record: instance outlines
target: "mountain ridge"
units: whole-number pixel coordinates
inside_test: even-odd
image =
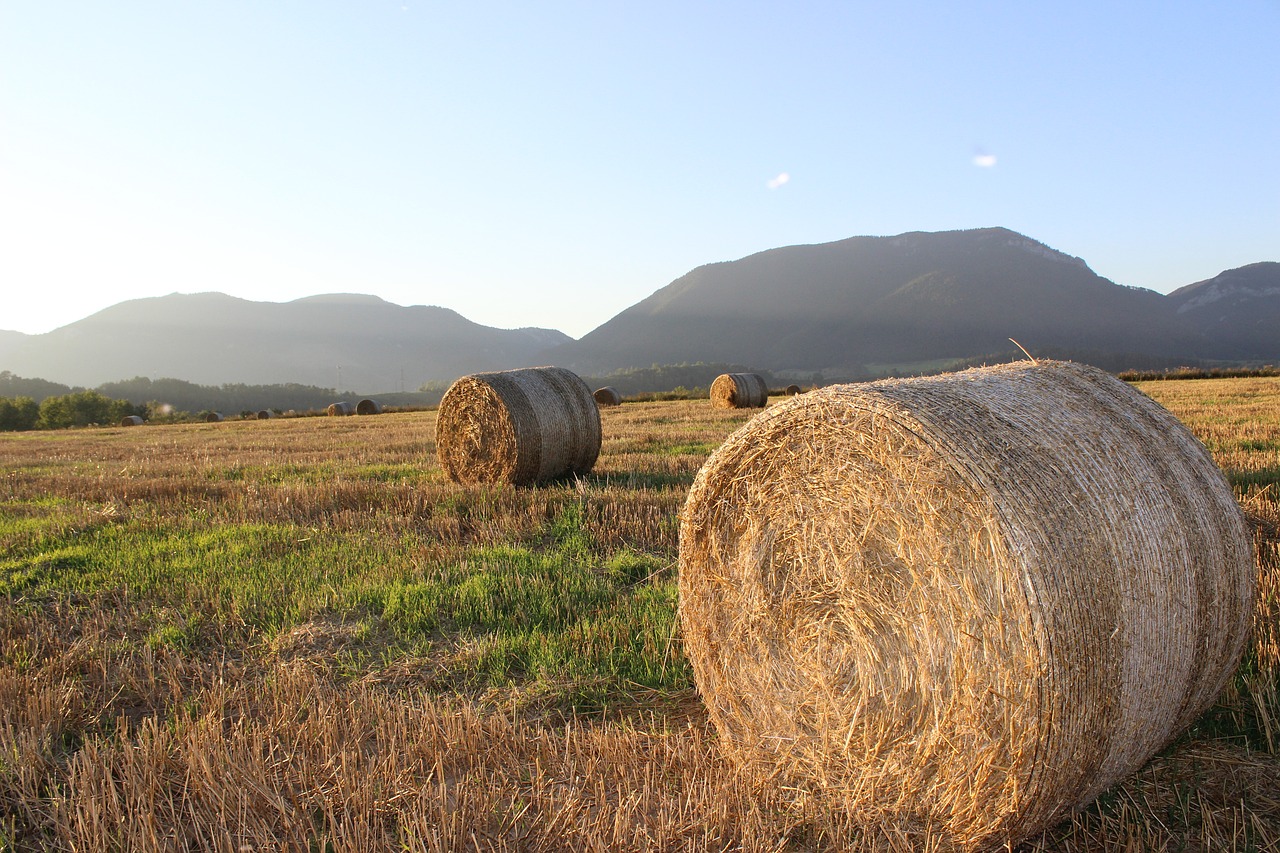
[[[1005,227],[851,237],[826,243],[774,247],[734,260],[699,265],[576,340],[553,328],[493,329],[442,306],[400,306],[369,294],[323,293],[282,303],[251,301],[212,291],[128,300],[41,336],[0,331],[0,370],[84,387],[146,375],[207,384],[289,382],[375,392],[446,383],[465,373],[556,363],[593,377],[660,364],[736,364],[784,375],[861,378],[912,365],[944,365],[1009,355],[1015,338],[1033,354],[1089,361],[1111,370],[1280,359],[1280,263],[1259,261],[1165,294],[1115,283],[1094,273],[1086,261]]]

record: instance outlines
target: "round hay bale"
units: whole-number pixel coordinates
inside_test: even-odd
[[[475,374],[458,379],[447,390],[439,406],[436,430],[437,451],[442,468],[453,481],[464,483],[501,482],[527,484],[590,471],[596,461],[601,443],[600,414],[589,387],[574,372],[558,367],[539,367],[515,370]]]
[[[206,422],[213,423],[224,421],[224,416],[218,412],[209,412],[204,419]]]
[[[598,406],[616,406],[621,404],[622,400],[621,394],[613,386],[608,386],[597,389],[593,393],[593,397]]]
[[[755,408],[764,407],[768,401],[768,388],[763,378],[757,374],[747,373],[727,373],[719,375],[713,382],[710,389],[710,398],[713,406],[720,408]]]
[[[328,416],[348,416],[354,414],[355,408],[350,402],[344,401],[332,403],[325,409]]]
[[[791,384],[786,387],[785,392],[786,396],[795,396],[803,392],[799,385],[795,384]]]
[[[361,399],[356,406],[356,414],[361,415],[377,415],[382,413],[383,407],[380,403],[372,399]]]
[[[1070,363],[1026,362],[935,377],[827,387],[786,401],[743,426],[712,454],[695,479],[681,516],[679,574],[681,625],[695,679],[726,750],[739,762],[788,783],[820,790],[861,819],[945,848],[1015,843],[1063,819],[1143,764],[1210,706],[1236,667],[1250,618],[1256,578],[1252,541],[1231,489],[1203,446],[1172,415],[1136,390],[1095,368]]]
[[[123,417],[120,423],[120,426],[125,427],[143,425],[144,420],[141,416],[135,415],[128,415]]]
[[[274,412],[269,409],[264,409],[257,412],[257,419],[270,419],[274,417]]]

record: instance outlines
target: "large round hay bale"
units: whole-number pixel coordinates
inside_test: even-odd
[[[560,367],[540,367],[463,376],[451,385],[440,403],[436,429],[437,452],[443,469],[452,480],[463,483],[504,482],[523,484],[590,472],[597,458],[601,443],[600,414],[589,388],[578,375]]]
[[[257,412],[257,419],[270,419],[274,417],[274,412],[270,409],[262,409]]]
[[[224,421],[224,416],[220,413],[215,411],[211,411],[206,414],[204,419],[206,422],[213,423]]]
[[[135,415],[128,415],[123,417],[120,423],[120,426],[125,427],[143,425],[144,420],[141,416]]]
[[[797,384],[790,384],[785,389],[785,396],[795,396],[801,393],[802,391],[801,387]]]
[[[613,386],[608,386],[597,389],[593,393],[593,397],[598,406],[617,406],[621,404],[622,400],[621,394]]]
[[[356,406],[356,415],[374,415],[381,414],[383,410],[383,406],[378,401],[371,399],[361,399]]]
[[[790,399],[751,420],[713,453],[697,476],[681,515],[679,574],[681,624],[695,679],[725,747],[738,761],[788,783],[823,791],[861,820],[947,847],[1014,843],[1058,821],[1143,764],[1210,706],[1235,668],[1249,622],[1256,578],[1251,538],[1232,491],[1204,447],[1173,416],[1137,391],[1097,369],[1070,363],[1025,362],[937,377],[829,387]]]
[[[344,401],[340,401],[331,404],[327,407],[326,412],[328,416],[348,416],[354,414],[355,408],[350,402]]]
[[[720,408],[755,408],[764,407],[768,401],[768,388],[763,378],[757,374],[749,373],[726,373],[718,376],[713,382],[710,389],[710,398],[713,406]]]

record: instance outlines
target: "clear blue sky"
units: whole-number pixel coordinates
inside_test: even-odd
[[[271,302],[330,292],[372,293],[399,304],[441,304],[489,326],[552,326],[577,337],[696,266],[778,246],[908,232],[1004,225],[1084,260],[1114,282],[1166,291],[1237,266],[1280,256],[1280,2],[935,2],[711,3],[621,2],[461,3],[408,0],[166,0],[0,0],[0,328],[40,334],[128,298],[213,290]]]

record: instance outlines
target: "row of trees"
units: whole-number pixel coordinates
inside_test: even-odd
[[[93,424],[116,424],[128,415],[138,415],[146,419],[149,413],[148,407],[135,405],[126,400],[115,400],[97,391],[87,390],[59,396],[47,397],[38,404],[32,397],[0,398],[0,431],[14,431],[36,429],[54,429],[87,426]]]

